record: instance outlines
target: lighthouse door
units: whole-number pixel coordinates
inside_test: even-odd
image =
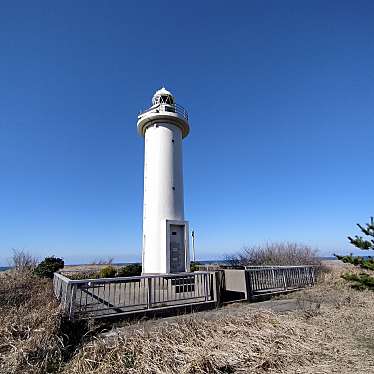
[[[186,272],[185,265],[185,240],[184,236],[185,226],[181,225],[170,225],[170,233],[169,231],[170,239],[170,273],[182,272]]]

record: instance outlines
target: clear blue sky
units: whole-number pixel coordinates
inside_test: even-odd
[[[85,1],[42,2],[36,1],[1,1],[0,10],[0,264],[6,264],[13,248],[24,248],[40,258],[48,254],[62,256],[69,264],[111,256],[117,261],[135,261],[140,259],[141,244],[143,169],[143,139],[136,134],[136,122],[139,109],[147,107],[154,91],[164,85],[174,93],[178,102],[190,111],[191,134],[184,140],[185,215],[196,232],[198,257],[202,259],[219,258],[246,245],[272,241],[298,241],[320,248],[322,254],[352,251],[345,236],[357,233],[355,222],[366,222],[374,212],[373,195],[374,123],[374,1],[317,1],[163,2]]]

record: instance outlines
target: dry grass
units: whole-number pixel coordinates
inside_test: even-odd
[[[61,319],[57,303],[51,295],[51,281],[34,278],[30,272],[13,272],[1,275],[0,292],[0,373],[44,373],[59,368],[62,358],[62,339],[59,334]]]
[[[312,351],[308,348],[300,350],[300,345],[304,344],[300,339],[303,335],[303,331],[298,327],[281,324],[277,318],[269,313],[248,313],[241,316],[227,317],[211,320],[192,318],[165,325],[154,329],[150,332],[139,329],[131,336],[121,335],[109,341],[104,339],[98,339],[86,345],[66,369],[66,373],[207,373],[250,372],[262,372],[271,369],[279,370],[292,364],[296,367],[307,364],[310,360]]]
[[[131,373],[334,373],[373,373],[374,331],[371,323],[374,313],[374,295],[368,291],[360,292],[350,289],[344,281],[339,278],[339,269],[326,275],[323,282],[315,288],[297,294],[300,301],[311,300],[321,304],[321,308],[316,311],[293,312],[285,315],[276,315],[270,312],[259,312],[244,304],[240,313],[219,315],[215,318],[203,318],[199,315],[177,319],[174,322],[159,324],[150,330],[141,325],[136,329],[130,329],[131,333],[122,333],[110,338],[100,337],[84,345],[65,369],[64,373],[94,373],[98,374]]]
[[[83,343],[79,341],[85,330],[78,331],[77,340],[72,340],[72,332],[77,332],[77,326],[68,326],[61,318],[57,304],[53,299],[50,281],[33,278],[30,283],[30,275],[16,276],[12,275],[0,279],[0,373],[16,373],[115,374],[128,373],[350,373],[374,373],[374,328],[371,322],[374,314],[374,294],[369,291],[352,290],[339,276],[342,269],[335,269],[330,273],[324,274],[324,279],[318,286],[289,296],[299,299],[301,304],[308,299],[322,305],[316,310],[275,314],[269,311],[257,311],[247,303],[236,306],[235,313],[228,309],[182,317],[156,323],[141,323],[120,329],[121,333],[110,337],[101,335],[88,336]]]

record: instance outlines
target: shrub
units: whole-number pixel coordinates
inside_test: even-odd
[[[374,258],[370,257],[366,258],[359,256],[354,256],[351,254],[346,256],[342,256],[335,254],[335,255],[339,261],[340,260],[345,263],[349,263],[360,267],[364,269],[373,270],[374,270]]]
[[[115,277],[116,273],[116,269],[113,266],[109,265],[110,266],[106,266],[102,268],[101,269],[99,274],[100,276],[100,278],[111,278]]]
[[[374,277],[367,273],[353,274],[355,273],[346,273],[341,276],[341,277],[346,280],[352,282],[350,287],[357,289],[362,290],[366,289],[374,291]]]
[[[64,266],[64,261],[60,258],[58,258],[53,256],[51,257],[47,257],[35,268],[34,273],[36,275],[40,277],[51,278],[53,278],[53,273],[63,268]]]
[[[202,265],[202,264],[196,261],[191,261],[190,264],[190,270],[191,272],[198,271],[200,266]]]
[[[245,247],[240,253],[229,256],[226,257],[226,261],[233,267],[240,267],[250,265],[271,265],[276,266],[299,265],[320,265],[320,260],[318,256],[317,251],[306,245],[295,243],[270,243],[262,246],[254,247]]]
[[[116,275],[119,277],[124,277],[137,276],[141,275],[142,271],[142,265],[138,263],[133,263],[135,264],[130,264],[119,268]]]
[[[21,249],[13,249],[13,254],[10,265],[17,271],[23,272],[24,271],[30,271],[34,270],[37,265],[37,259],[27,252]]]
[[[114,260],[114,258],[113,257],[109,257],[107,258],[101,258],[95,259],[89,264],[92,265],[112,265]]]
[[[92,279],[96,279],[100,277],[100,275],[98,271],[87,271],[69,272],[65,272],[64,270],[64,275],[68,277],[69,279],[74,280]]]

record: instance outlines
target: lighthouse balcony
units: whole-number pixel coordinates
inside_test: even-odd
[[[182,106],[178,104],[159,103],[159,104],[154,105],[148,109],[146,110],[141,110],[138,116],[138,120],[139,119],[146,115],[157,113],[164,113],[162,112],[174,113],[181,117],[186,121],[188,121],[188,113],[186,109]]]
[[[174,104],[166,103],[157,103],[148,109],[139,113],[138,117],[138,121],[137,125],[139,134],[144,136],[146,129],[150,126],[156,122],[162,122],[171,123],[181,128],[183,138],[187,136],[189,132],[189,119],[188,114],[185,108],[180,105],[173,103]]]

